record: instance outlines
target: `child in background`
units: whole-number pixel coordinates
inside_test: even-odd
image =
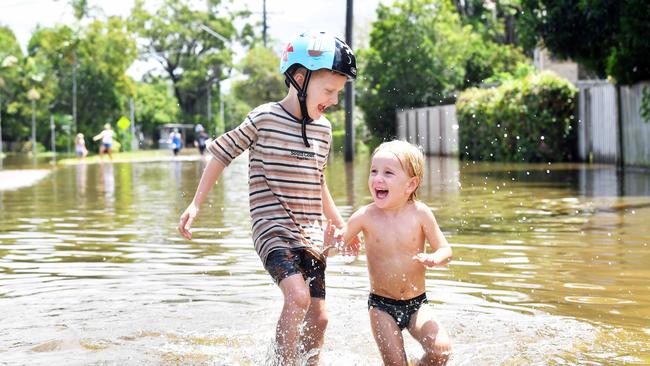
[[[195,147],[197,147],[200,154],[202,156],[204,155],[209,137],[205,130],[205,128],[200,124],[198,124],[195,128],[195,132],[196,134],[194,143]]]
[[[408,365],[401,330],[406,329],[424,348],[425,353],[418,365],[445,365],[450,355],[450,343],[448,334],[435,317],[433,309],[427,305],[425,282],[426,268],[448,264],[453,252],[440,229],[432,212],[427,205],[416,199],[416,193],[423,177],[424,156],[418,148],[404,141],[390,141],[380,145],[373,153],[368,184],[374,202],[356,211],[349,219],[345,231],[337,236],[348,244],[346,250],[358,251],[358,245],[353,242],[359,232],[363,232],[370,283],[370,293],[368,303],[372,331],[385,365]],[[334,228],[330,227],[326,232],[325,243],[330,246]],[[429,243],[434,253],[425,254],[425,240]]]
[[[182,136],[178,129],[179,128],[174,128],[172,132],[170,134],[167,143],[171,144],[174,156],[178,155],[182,147]]]
[[[84,135],[82,133],[78,133],[76,136],[75,141],[75,149],[77,157],[81,160],[84,160],[88,153],[85,143]]]

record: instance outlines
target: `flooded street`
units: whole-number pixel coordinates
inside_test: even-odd
[[[194,194],[204,163],[196,159],[146,162],[60,166],[31,187],[0,192],[0,365],[263,365],[269,357],[283,298],[253,250],[248,209],[247,160],[241,156],[229,167],[211,193],[194,227],[194,240],[186,241],[176,232],[177,219]],[[650,364],[650,172],[642,171],[617,172],[615,167],[574,164],[505,164],[464,162],[449,158],[429,157],[419,197],[433,209],[440,226],[455,251],[450,267],[427,270],[427,296],[452,336],[453,356],[450,365],[483,365]],[[329,324],[322,359],[324,365],[379,365],[381,361],[371,334],[367,312],[368,281],[363,254],[353,261],[343,257],[330,258],[327,271]],[[326,179],[339,208],[346,219],[355,209],[371,201],[367,186],[368,156],[359,156],[354,163],[345,164],[341,154],[330,157]],[[422,355],[418,344],[405,334],[407,353],[412,360]]]

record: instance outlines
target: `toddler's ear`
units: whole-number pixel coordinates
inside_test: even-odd
[[[408,182],[407,188],[409,192],[409,193],[413,193],[418,187],[420,182],[418,177],[411,177]]]

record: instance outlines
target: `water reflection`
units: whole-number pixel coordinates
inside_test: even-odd
[[[105,201],[107,207],[112,207],[115,199],[115,184],[114,167],[113,163],[101,163],[100,166],[100,173],[99,177],[97,191],[102,192],[104,197]]]
[[[61,363],[86,364],[105,362],[120,364],[263,364],[281,306],[281,296],[253,250],[248,212],[247,161],[244,155],[231,164],[210,195],[195,226],[193,242],[184,241],[174,230],[179,215],[189,202],[206,162],[202,160],[128,164],[112,163],[61,167],[32,187],[0,193],[0,304],[4,313],[0,344],[2,361],[15,364]],[[648,285],[650,253],[648,173],[639,172],[618,173],[613,167],[552,164],[524,165],[484,164],[429,157],[420,198],[434,209],[440,225],[454,247],[455,256],[451,266],[427,272],[428,295],[454,340],[455,355],[451,364],[650,364],[650,290]],[[348,265],[335,256],[328,265],[328,305],[330,319],[323,359],[325,365],[380,363],[367,320],[366,300],[368,284],[364,255]],[[344,217],[371,199],[367,189],[368,156],[361,156],[353,163],[345,164],[341,155],[330,159],[325,178]],[[406,336],[406,352],[414,359],[422,350]]]

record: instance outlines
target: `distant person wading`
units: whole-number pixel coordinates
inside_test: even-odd
[[[93,141],[97,141],[101,139],[101,142],[99,150],[100,159],[103,160],[103,155],[105,151],[108,152],[110,160],[112,160],[112,151],[114,132],[112,129],[110,124],[106,123],[104,126],[104,130],[97,135],[93,137]]]

